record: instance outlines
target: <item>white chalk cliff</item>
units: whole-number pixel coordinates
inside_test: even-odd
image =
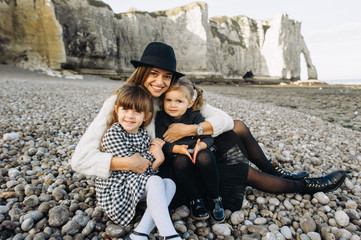
[[[301,33],[301,23],[291,19],[285,14],[281,14],[270,20],[255,20],[245,16],[208,18],[207,4],[200,2],[165,11],[149,12],[132,11],[127,13],[115,14],[108,5],[96,0],[44,0],[40,1],[32,0],[7,1],[0,1],[0,52],[0,62],[25,66],[24,61],[36,61],[53,69],[62,68],[69,68],[84,72],[102,74],[127,76],[134,70],[128,61],[132,59],[139,59],[145,46],[152,41],[163,41],[174,47],[177,58],[179,71],[186,73],[189,77],[201,81],[205,79],[212,79],[216,81],[225,81],[237,79],[241,79],[246,72],[251,70],[255,76],[283,79],[300,79],[300,57],[304,55],[309,79],[317,79],[317,73]]]

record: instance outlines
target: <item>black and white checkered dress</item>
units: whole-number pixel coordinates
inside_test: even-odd
[[[151,167],[144,174],[138,174],[131,171],[112,171],[111,176],[106,180],[98,178],[96,180],[96,193],[98,202],[112,221],[117,224],[127,225],[131,221],[135,214],[135,209],[145,190],[146,184],[150,176],[155,174]],[[115,123],[112,127],[108,129],[103,138],[101,144],[105,151],[113,154],[113,156],[120,157],[129,157],[138,152],[143,157],[153,162],[155,157],[149,152],[150,143],[150,139],[145,129],[139,128],[138,134],[132,134],[125,131],[119,123]]]

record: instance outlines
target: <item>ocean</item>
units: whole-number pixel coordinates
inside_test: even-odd
[[[346,79],[342,80],[320,80],[326,82],[327,84],[334,85],[361,85],[361,79]]]

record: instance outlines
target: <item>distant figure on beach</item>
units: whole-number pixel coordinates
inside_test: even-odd
[[[163,163],[164,159],[162,148],[164,141],[157,138],[151,141],[145,129],[150,123],[154,112],[152,97],[144,87],[131,84],[125,84],[119,89],[113,110],[109,116],[107,123],[107,129],[101,141],[101,148],[104,152],[109,153],[116,157],[129,157],[135,154],[140,154],[143,158],[148,159],[150,164],[148,169],[144,173],[140,174],[127,170],[113,170],[107,179],[96,178],[96,189],[97,201],[112,221],[117,224],[128,225],[134,217],[138,203],[142,199],[146,199],[147,208],[137,228],[131,233],[130,237],[135,236],[146,236],[144,229],[154,228],[154,223],[161,234],[178,236],[172,224],[168,210],[168,206],[175,192],[176,187],[174,183],[171,179],[163,179],[155,175],[159,166]]]
[[[205,103],[200,111],[206,121],[196,124],[172,123],[162,137],[165,141],[171,143],[188,136],[211,135],[214,139],[215,153],[219,175],[220,189],[220,194],[223,200],[224,207],[233,211],[241,209],[244,195],[244,187],[248,185],[266,192],[275,193],[293,193],[312,194],[319,191],[327,192],[338,188],[344,181],[346,174],[343,170],[333,172],[318,178],[308,178],[308,172],[294,173],[288,172],[268,160],[246,125],[238,120],[234,120],[226,113]],[[111,95],[104,103],[100,111],[79,142],[71,159],[72,169],[88,176],[96,176],[103,179],[108,179],[114,170],[127,170],[139,174],[146,172],[152,163],[138,153],[128,157],[118,157],[111,153],[101,151],[100,144],[103,134],[107,127],[106,119],[115,106],[116,95]],[[155,112],[159,110],[160,100],[164,93],[185,74],[176,71],[176,60],[173,48],[165,43],[157,42],[152,42],[145,49],[140,60],[131,60],[131,64],[135,67],[135,71],[126,82],[145,87],[153,97]],[[182,204],[191,204],[185,202],[184,195],[181,188],[177,188],[172,207]],[[167,165],[167,158],[160,168],[159,176],[165,177],[170,176],[174,180],[174,174]],[[154,118],[146,128],[151,139],[155,139],[155,127]],[[247,163],[248,159],[261,170],[254,169]],[[148,228],[138,232],[147,235],[152,229]],[[200,206],[196,203],[195,209]]]
[[[173,167],[177,185],[187,194],[188,202],[190,202],[191,215],[196,220],[206,220],[209,216],[204,199],[199,189],[199,181],[202,181],[206,188],[207,195],[210,195],[210,203],[211,209],[210,214],[213,219],[218,222],[223,222],[225,217],[222,201],[219,188],[219,178],[215,155],[210,149],[214,141],[210,135],[203,135],[200,133],[194,136],[187,136],[172,143],[166,142],[163,147],[164,154]],[[158,112],[155,121],[156,137],[163,138],[164,134],[172,123],[194,124],[199,127],[199,124],[205,120],[200,111],[203,105],[203,90],[194,85],[188,79],[182,78],[171,86],[165,94],[163,102],[163,110]],[[201,179],[198,179],[194,173],[200,174]],[[191,154],[188,150],[192,150]]]

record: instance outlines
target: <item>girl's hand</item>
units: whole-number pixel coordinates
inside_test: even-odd
[[[153,145],[159,146],[161,149],[165,143],[165,141],[159,138],[155,138],[151,143],[151,147]]]
[[[193,153],[193,160],[194,158],[193,162],[192,160],[193,164],[195,164],[196,158],[196,157],[198,153],[201,149],[200,148],[200,139],[198,139],[195,146],[193,150],[194,150]]]
[[[155,145],[151,145],[150,149],[149,150],[150,154],[151,152],[152,154],[153,155],[155,159],[159,161],[160,159],[163,163],[164,159],[164,155],[161,147]]]
[[[188,151],[188,145],[175,145],[173,148],[172,152],[175,153],[187,155],[192,161],[193,163],[193,161],[192,157]]]
[[[161,139],[157,138],[151,142],[151,145],[149,151],[154,155],[155,161],[151,164],[153,164],[152,166],[153,170],[157,170],[159,166],[163,163],[165,159],[164,154],[162,150],[162,148],[165,143],[166,142]]]
[[[193,150],[194,150],[193,155],[193,162],[195,165],[197,155],[199,151],[200,151],[207,148],[207,144],[205,142],[201,142],[200,139],[198,139],[196,145]]]
[[[151,143],[150,149],[149,150],[153,155],[155,159],[162,159],[162,163],[164,160],[164,155],[162,149],[162,148],[165,143],[166,142],[158,138],[155,138]]]
[[[130,168],[129,170],[134,172],[138,174],[142,174],[142,173],[146,172],[146,171],[152,163],[148,159],[141,157],[142,156],[138,153],[135,153],[134,155],[130,157],[131,159],[131,163],[129,168]]]
[[[195,131],[195,126],[193,125],[189,125],[181,123],[174,123],[170,125],[167,130],[164,134],[163,136],[165,141],[172,143],[184,137],[193,135]]]

